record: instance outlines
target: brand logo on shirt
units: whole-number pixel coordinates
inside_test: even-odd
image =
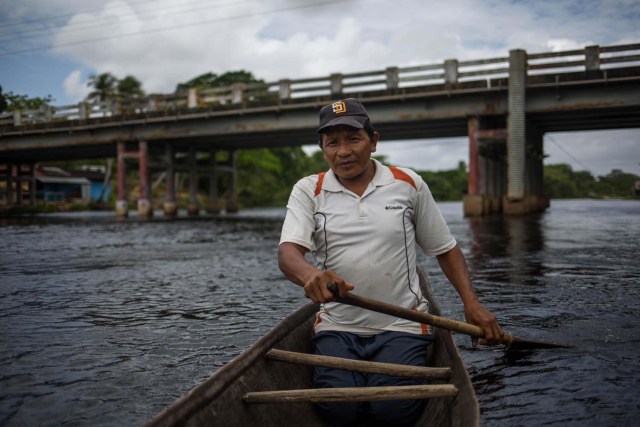
[[[390,205],[392,206],[387,206],[386,205],[385,210],[399,210],[403,208],[400,206],[394,205],[396,206]]]

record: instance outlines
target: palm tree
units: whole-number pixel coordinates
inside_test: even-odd
[[[121,98],[126,101],[142,98],[144,94],[141,83],[138,79],[129,75],[122,79],[117,82],[116,89],[117,95]]]
[[[93,88],[93,90],[87,97],[87,101],[97,103],[106,101],[114,98],[116,94],[116,87],[118,79],[109,72],[96,75],[91,75],[87,84],[88,86]]]

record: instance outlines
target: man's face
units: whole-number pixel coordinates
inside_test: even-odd
[[[376,151],[378,136],[377,131],[371,139],[364,129],[359,129],[348,126],[336,126],[328,129],[322,136],[322,149],[326,160],[329,166],[338,177],[342,179],[356,179],[363,175],[370,165],[370,158],[372,153]]]

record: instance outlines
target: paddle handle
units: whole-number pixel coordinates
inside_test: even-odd
[[[467,323],[405,308],[349,293],[345,297],[335,296],[337,302],[350,305],[409,320],[468,335],[472,337],[484,338],[484,332],[480,327]],[[515,338],[511,335],[505,333],[501,343],[508,345],[512,343]]]

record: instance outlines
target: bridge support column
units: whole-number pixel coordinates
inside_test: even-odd
[[[119,217],[127,217],[128,215],[127,188],[126,190],[126,164],[125,160],[126,156],[126,146],[124,142],[117,142],[117,180],[118,184],[116,206],[116,215]]]
[[[490,127],[503,126],[503,124],[493,123],[489,119],[481,117],[469,117],[468,122],[469,154],[469,173],[467,194],[463,197],[463,207],[465,216],[482,216],[502,212],[501,196],[504,192],[502,182],[505,179],[501,170],[506,139],[506,133],[504,129],[492,129]],[[488,126],[490,129],[483,129]]]
[[[481,177],[479,167],[478,144],[476,137],[478,126],[478,117],[470,117],[468,120],[469,155],[468,191],[463,200],[463,210],[465,216],[480,216],[484,214],[484,204],[483,197],[479,191],[479,184]]]
[[[176,217],[178,210],[178,206],[176,202],[175,179],[175,151],[172,143],[168,142],[165,146],[165,162],[166,166],[165,173],[165,200],[163,204],[163,211],[166,216],[171,217]]]
[[[210,169],[209,174],[209,198],[207,206],[207,212],[212,214],[216,214],[220,212],[220,208],[219,204],[217,182],[218,182],[217,175],[217,163],[216,159],[217,151],[211,147],[209,154],[209,165]]]
[[[237,213],[239,209],[238,203],[237,188],[237,150],[231,150],[229,154],[230,172],[230,179],[229,192],[226,209],[227,213]]]
[[[7,164],[6,189],[6,200],[8,206],[12,206],[15,202],[14,197],[14,192],[13,188],[14,184],[14,166],[11,162]]]
[[[549,199],[544,194],[544,161],[543,134],[535,124],[529,121],[527,124],[527,144],[526,153],[527,167],[526,186],[529,211],[542,211],[549,207]]]
[[[188,157],[189,179],[189,201],[187,210],[189,216],[195,216],[199,215],[200,208],[199,207],[197,197],[197,185],[198,177],[197,164],[196,153],[194,145],[190,143],[189,148]]]
[[[25,203],[24,184],[26,181],[27,185],[27,193],[29,197],[29,204],[33,206],[36,204],[36,189],[35,168],[35,164],[32,162],[27,164],[19,163],[15,164],[15,179],[14,176],[13,167],[9,168],[11,175],[11,186],[7,186],[7,188],[11,187],[12,192],[11,193],[12,197],[15,194],[15,203],[17,206],[21,206]],[[13,194],[13,182],[15,182],[15,192]]]
[[[36,181],[36,167],[35,163],[30,163],[29,168],[29,184],[30,202],[32,206],[35,206],[36,204],[37,182]]]
[[[504,214],[518,214],[526,212],[525,191],[525,137],[526,133],[525,120],[525,95],[527,56],[525,50],[510,50],[509,63],[508,106],[508,141],[507,145],[508,167],[508,179],[507,194],[504,200]]]
[[[16,202],[17,206],[22,206],[23,202],[23,194],[22,183],[23,179],[22,168],[23,165],[21,163],[17,163],[16,166]]]
[[[150,218],[153,214],[153,207],[151,201],[151,194],[150,177],[148,163],[148,146],[146,141],[139,141],[138,146],[139,174],[140,190],[139,198],[137,204],[138,215],[142,218]]]

